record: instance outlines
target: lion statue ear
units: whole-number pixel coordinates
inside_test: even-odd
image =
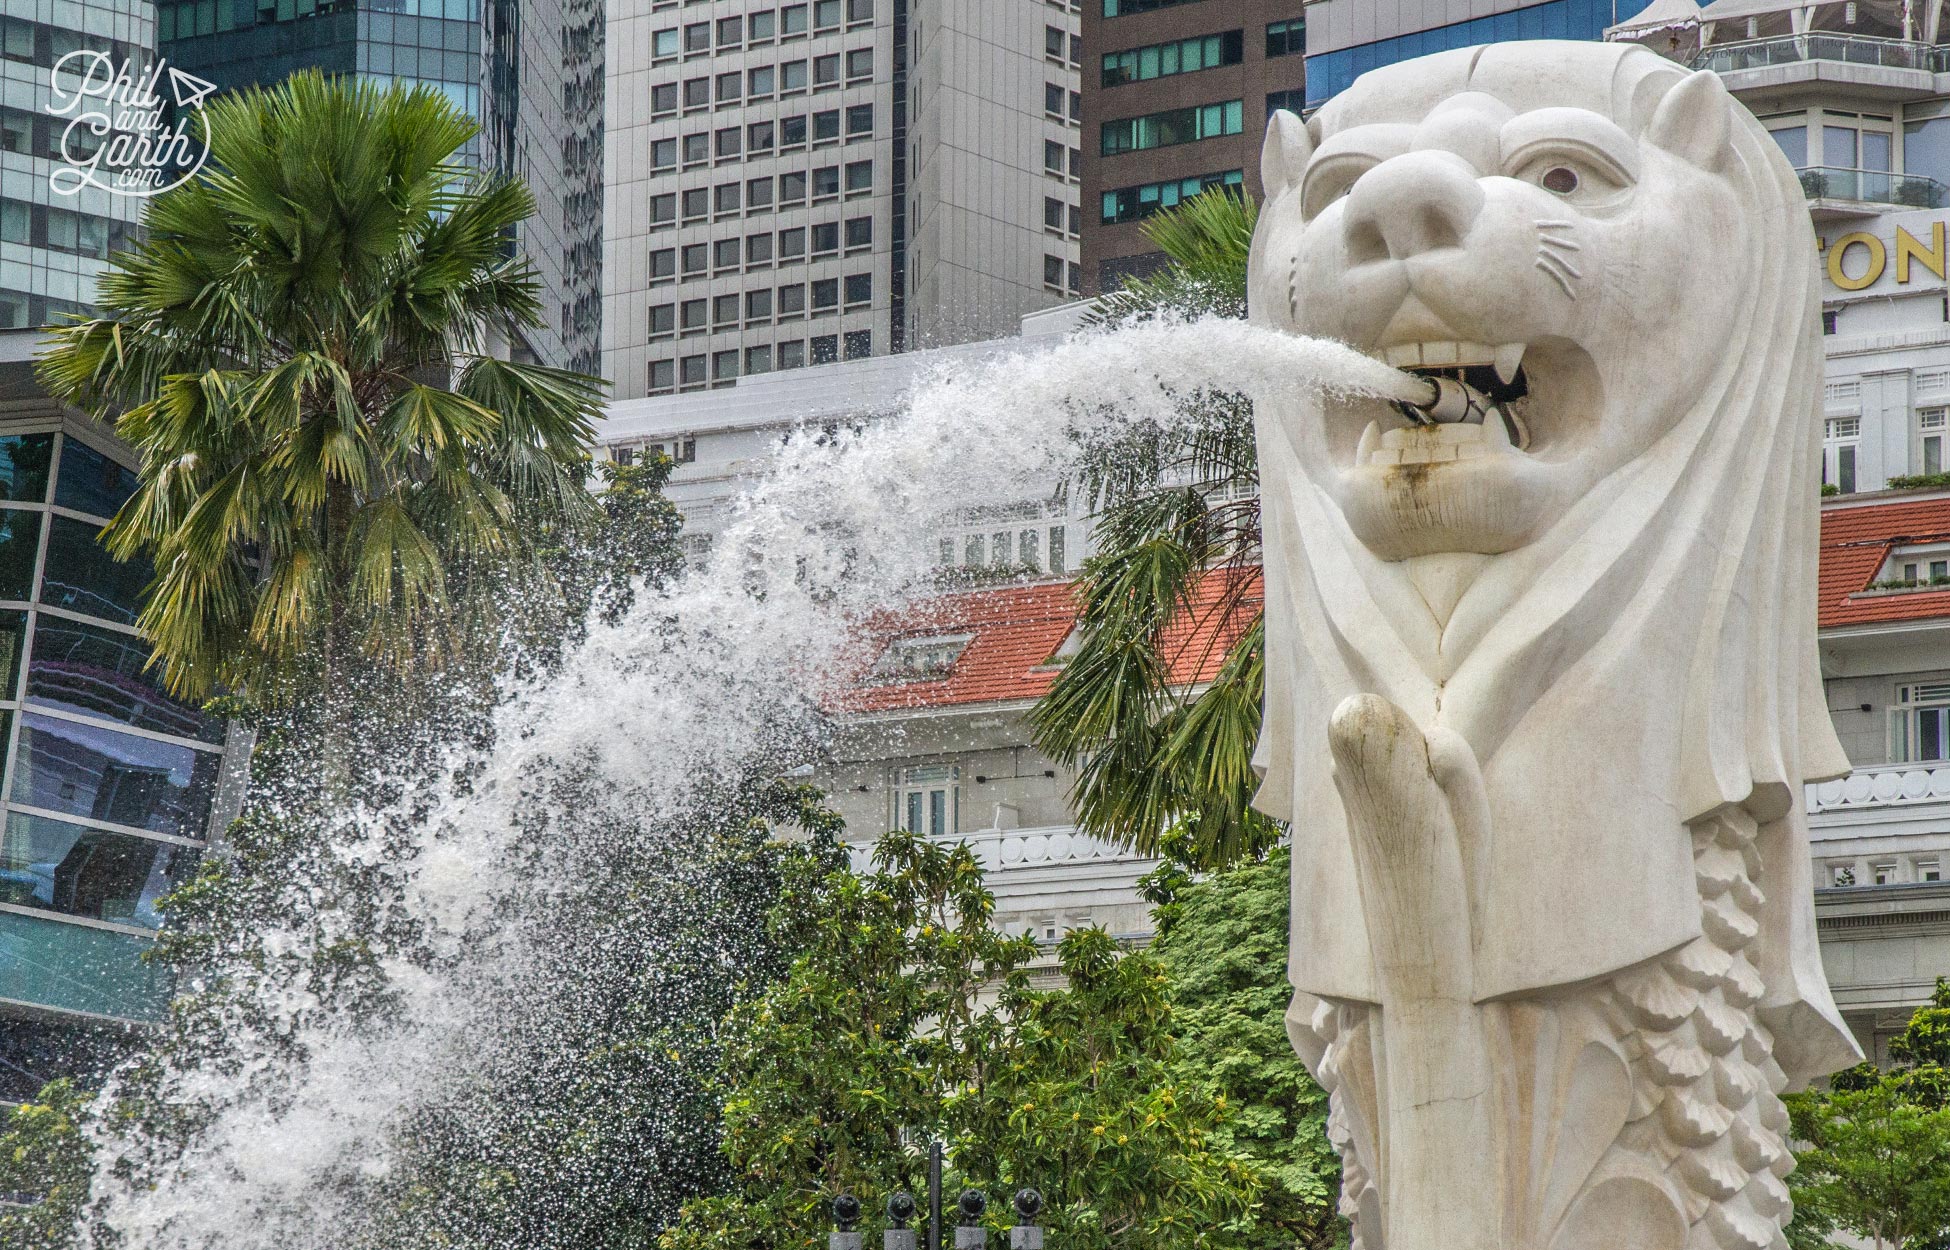
[[[1277,109],[1269,120],[1261,156],[1261,176],[1266,201],[1272,201],[1299,182],[1313,149],[1313,140],[1304,122],[1291,111]]]
[[[1646,140],[1697,166],[1708,170],[1717,168],[1728,146],[1731,121],[1731,100],[1721,79],[1713,70],[1701,70],[1685,76],[1663,96],[1646,131]]]

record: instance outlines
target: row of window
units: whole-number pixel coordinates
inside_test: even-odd
[[[1182,144],[1217,137],[1241,134],[1243,130],[1243,101],[1235,100],[1206,105],[1179,108],[1141,116],[1104,122],[1101,129],[1100,153],[1105,156]]]
[[[0,241],[53,250],[96,259],[107,259],[112,252],[126,245],[126,236],[132,228],[128,223],[54,207],[33,205],[23,201],[10,199],[0,202]]]
[[[1104,88],[1240,63],[1243,58],[1243,30],[1225,32],[1108,53],[1102,57],[1101,83]]]
[[[757,100],[813,89],[830,89],[872,80],[875,53],[871,47],[851,50],[843,54],[837,52],[812,58],[698,77],[681,82],[656,83],[651,89],[652,116],[666,116],[682,110],[687,112]]]
[[[1072,90],[1066,90],[1062,85],[1045,83],[1045,115],[1050,118],[1080,124],[1081,116],[1081,92]]]
[[[1079,68],[1082,63],[1082,42],[1080,36],[1069,33],[1060,26],[1046,26],[1045,37],[1046,60]]]
[[[1079,206],[1054,198],[1045,196],[1043,218],[1045,231],[1051,233],[1064,233],[1074,237],[1080,235],[1081,213]]]
[[[648,387],[651,394],[666,394],[678,389],[693,389],[716,384],[728,384],[743,374],[752,375],[838,361],[864,359],[872,356],[872,331],[862,330],[838,335],[816,335],[807,340],[789,340],[772,346],[762,345],[683,357],[677,360],[654,360],[648,366]]]
[[[1101,218],[1102,224],[1116,224],[1139,221],[1157,212],[1168,209],[1213,187],[1243,188],[1243,170],[1230,170],[1168,181],[1144,184],[1103,192]]]
[[[1866,874],[1858,875],[1857,865],[1851,862],[1831,865],[1831,882],[1834,887],[1845,888],[1861,884],[1884,885],[1940,882],[1944,880],[1942,862],[1938,856],[1913,857],[1909,862],[1911,875],[1905,880],[1900,863],[1894,859],[1873,861],[1868,865]]]
[[[823,223],[768,232],[652,250],[649,257],[651,285],[664,285],[681,277],[690,278],[744,267],[791,264],[840,254],[843,241],[847,255],[871,249],[873,238],[872,217],[858,217],[842,223]]]
[[[1064,176],[1067,168],[1067,176],[1073,179],[1080,177],[1081,168],[1081,150],[1054,140],[1045,140],[1043,162],[1045,174]]]
[[[1823,424],[1823,484],[1835,487],[1834,493],[1853,494],[1858,488],[1858,457],[1862,424],[1860,416],[1826,417]],[[1909,472],[1920,474],[1940,474],[1950,467],[1950,407],[1931,406],[1916,408]],[[1830,383],[1831,399],[1838,384]],[[1916,580],[1912,571],[1905,580]]]
[[[814,144],[840,141],[843,121],[846,142],[872,139],[875,130],[874,105],[869,103],[811,114],[718,129],[714,132],[705,131],[651,141],[651,162],[653,170],[662,171],[677,168],[680,156],[686,168],[713,162],[736,162],[748,154],[755,156],[805,147],[809,137]]]
[[[830,312],[844,306],[850,311],[870,304],[873,298],[873,275],[867,272],[834,278],[721,294],[709,300],[701,298],[651,305],[649,309],[649,333],[651,338],[668,338],[680,330],[686,334],[702,332],[712,328],[737,328],[742,320],[749,327],[806,314],[809,290],[811,312]]]
[[[839,197],[843,185],[847,198],[867,194],[873,190],[873,161],[867,160],[846,164],[842,180],[842,166],[835,165],[765,177],[653,195],[650,199],[652,228],[669,227],[681,219],[686,222],[701,220],[708,215],[726,216],[742,212],[763,213],[775,206],[795,206],[807,202],[809,188],[813,202]]]
[[[1198,0],[1102,0],[1102,15],[1107,18],[1145,13],[1182,4],[1198,2]]]
[[[874,14],[874,0],[815,0],[810,4],[789,4],[775,11],[766,10],[663,29],[652,34],[652,54],[658,59],[705,54],[717,49],[730,49],[769,42],[773,39],[837,29],[842,25],[872,21]]]

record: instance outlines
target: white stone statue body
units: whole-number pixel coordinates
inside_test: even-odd
[[[1790,1215],[1782,1090],[1857,1060],[1818,963],[1801,784],[1848,768],[1825,712],[1814,647],[1821,347],[1813,238],[1801,189],[1783,156],[1711,73],[1689,74],[1638,46],[1536,41],[1453,51],[1369,72],[1307,122],[1277,113],[1264,146],[1265,203],[1250,263],[1251,318],[1466,382],[1489,410],[1431,426],[1380,400],[1257,396],[1267,596],[1267,681],[1259,805],[1294,829],[1291,1038],[1334,1098],[1329,1130],[1346,1163],[1343,1203],[1366,1250],[1769,1250]]]

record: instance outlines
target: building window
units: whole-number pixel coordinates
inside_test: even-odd
[[[1938,882],[1943,880],[1939,859],[1931,859],[1915,860],[1916,880],[1920,882]]]
[[[803,258],[806,252],[806,230],[802,226],[781,231],[779,235],[779,253],[781,258],[789,260]]]
[[[1044,144],[1044,154],[1043,163],[1045,172],[1059,175],[1063,175],[1065,164],[1065,145],[1059,142],[1046,140]]]
[[[710,204],[710,192],[704,188],[695,188],[684,191],[682,198],[682,208],[683,216],[686,221],[699,220],[708,215]]]
[[[701,164],[709,159],[709,151],[710,139],[707,133],[700,132],[683,137],[683,158],[686,165]]]
[[[1231,170],[1166,182],[1143,184],[1104,192],[1102,199],[1101,220],[1103,224],[1118,224],[1141,220],[1157,212],[1171,208],[1212,187],[1243,188],[1243,170]]]
[[[713,322],[719,326],[736,326],[739,320],[740,296],[736,293],[730,293],[713,297]]]
[[[803,34],[808,30],[808,19],[807,6],[803,4],[787,6],[780,10],[782,30],[786,35]]]
[[[870,303],[873,297],[873,279],[871,273],[847,275],[844,281],[844,295],[845,303],[850,306]]]
[[[653,281],[668,281],[676,276],[676,249],[666,248],[652,251],[650,255],[650,270]]]
[[[684,44],[687,53],[708,52],[711,47],[711,24],[706,22],[689,25],[684,28]]]
[[[687,109],[707,108],[711,102],[711,84],[709,78],[701,77],[686,81],[683,86],[684,96],[684,104]]]
[[[1305,50],[1305,19],[1301,17],[1272,23],[1266,27],[1266,57],[1271,58],[1293,54],[1303,54]]]
[[[674,113],[678,107],[678,85],[674,83],[665,83],[652,86],[652,107],[653,115]]]
[[[871,160],[848,163],[845,168],[846,191],[850,194],[872,191],[873,185],[873,164]]]
[[[742,17],[734,16],[720,19],[717,23],[716,43],[721,47],[735,46],[743,41]]]
[[[845,333],[843,347],[845,359],[850,361],[868,358],[872,353],[872,332],[863,330]]]
[[[629,447],[612,447],[610,458],[612,462],[620,466],[628,466],[632,464],[634,459],[634,450]]]
[[[1045,37],[1046,58],[1060,62],[1066,58],[1067,34],[1063,28],[1055,26],[1046,26]]]
[[[846,132],[849,139],[871,138],[874,131],[874,106],[870,103],[850,106],[846,109]]]
[[[958,832],[958,769],[952,766],[905,769],[901,771],[896,792],[896,815],[899,829],[918,835],[935,838],[952,837]],[[965,640],[954,647],[957,653]]]
[[[787,92],[804,91],[808,85],[808,67],[806,61],[792,61],[781,66],[782,91]],[[801,137],[803,140],[803,119],[801,125]]]
[[[749,180],[746,186],[746,201],[748,208],[754,211],[769,208],[773,200],[773,185],[770,177]]]
[[[674,388],[675,382],[674,362],[670,360],[650,361],[648,381],[649,390],[653,392],[669,391]]]
[[[828,110],[815,113],[812,118],[812,137],[815,142],[823,142],[837,140],[840,134],[840,112],[836,110]]]
[[[716,79],[716,95],[718,103],[735,102],[740,98],[744,75],[735,71],[718,75]]]
[[[700,274],[706,270],[708,262],[708,245],[701,243],[684,246],[681,250],[681,261],[683,273],[687,275]]]
[[[1044,198],[1043,218],[1045,229],[1052,232],[1063,233],[1066,214],[1066,206],[1062,200],[1049,197]]]
[[[849,23],[869,21],[874,17],[874,0],[847,0],[847,13]]]
[[[748,97],[762,97],[769,96],[775,91],[776,73],[775,68],[769,67],[752,68],[748,73]]]
[[[707,301],[703,299],[684,300],[681,305],[681,326],[686,332],[701,331],[706,328]]]
[[[740,210],[742,188],[741,184],[735,182],[717,185],[714,190],[714,211],[720,215],[734,213]]]
[[[814,85],[818,87],[838,85],[840,78],[840,54],[834,53],[815,57],[812,61],[812,77]]]
[[[807,119],[801,116],[782,118],[779,123],[779,144],[782,149],[791,149],[805,146],[807,136]]]
[[[767,263],[773,258],[773,237],[768,232],[746,236],[746,262],[748,266]]]
[[[660,58],[677,56],[681,50],[680,33],[674,28],[654,32],[653,38],[653,57]]]
[[[1856,472],[1860,427],[1860,419],[1856,417],[1826,419],[1824,425],[1823,484],[1835,486],[1838,493],[1845,494],[1854,493],[1856,489]]]
[[[1921,474],[1931,475],[1943,473],[1945,464],[1944,449],[1946,434],[1950,434],[1950,409],[1935,407],[1917,410],[1918,460]]]
[[[842,9],[841,0],[815,0],[813,22],[815,29],[823,29],[839,25],[841,21]]]
[[[848,51],[846,62],[846,75],[849,82],[871,78],[873,71],[873,48],[861,48]]]
[[[772,348],[762,345],[746,348],[744,372],[749,375],[771,372]]]
[[[791,340],[777,344],[777,367],[782,370],[800,368],[806,364],[805,345],[804,340]]]
[[[1896,763],[1941,761],[1950,758],[1950,682],[1897,686],[1895,703],[1889,709],[1889,758]]]
[[[1844,888],[1856,885],[1855,871],[1852,865],[1836,865],[1832,871],[1832,882],[1835,887]]]
[[[805,201],[806,195],[807,175],[802,170],[780,174],[780,200],[782,204],[800,204]]]
[[[738,377],[739,353],[735,348],[715,352],[712,357],[713,380],[728,380]]]
[[[737,127],[722,128],[716,132],[716,155],[722,159],[735,158],[742,153],[742,130]]]
[[[748,19],[749,29],[749,38],[753,41],[768,40],[774,37],[776,30],[776,17],[772,11],[766,10],[749,15]]]
[[[653,141],[651,148],[652,167],[659,170],[672,168],[676,165],[678,148],[676,139],[665,138]]]
[[[1298,116],[1303,112],[1305,105],[1305,91],[1297,89],[1269,93],[1266,98],[1266,116],[1270,119],[1275,112],[1284,110]]]
[[[1103,87],[1110,88],[1133,82],[1200,71],[1220,66],[1239,64],[1243,58],[1243,30],[1227,32],[1105,54],[1102,59],[1101,82]]]
[[[781,316],[802,314],[806,308],[806,289],[804,284],[793,284],[777,288],[777,297],[778,309]]]
[[[680,383],[685,386],[703,385],[707,380],[707,358],[703,355],[684,357],[680,365]]]
[[[1066,95],[1064,87],[1058,85],[1045,83],[1045,115],[1059,119],[1063,116],[1063,112]]]
[[[1044,280],[1045,286],[1061,291],[1064,287],[1065,275],[1065,262],[1062,257],[1046,255],[1044,265]]]
[[[1100,153],[1106,156],[1183,144],[1216,137],[1241,134],[1243,127],[1243,102],[1238,100],[1166,111],[1103,123],[1100,138]]]
[[[1184,3],[1196,2],[1196,0],[1102,0],[1102,15],[1107,18],[1144,13]]]
[[[745,312],[747,320],[767,320],[772,316],[773,292],[769,289],[755,289],[745,293]]]
[[[873,220],[870,216],[848,219],[845,224],[845,242],[849,251],[858,248],[870,247],[873,241]]]
[[[810,353],[811,363],[816,365],[831,363],[838,359],[839,345],[837,335],[814,336],[810,341],[811,347]]]
[[[836,197],[839,193],[840,185],[840,170],[838,166],[828,166],[815,169],[812,174],[812,194],[816,199]]]
[[[652,196],[650,200],[651,221],[653,225],[667,225],[676,221],[676,197],[674,193],[665,193]]]
[[[1838,331],[1839,309],[1825,309],[1822,313],[1822,331],[1824,335],[1835,335]],[[1950,322],[1950,296],[1946,296],[1944,301],[1947,312],[1945,320]]]
[[[837,252],[839,248],[839,227],[837,223],[818,223],[811,227],[811,240],[812,254],[816,257]]]
[[[811,304],[815,312],[830,310],[836,308],[839,303],[839,279],[828,278],[817,280],[811,283]]]
[[[649,306],[649,331],[652,336],[661,337],[675,333],[675,305],[670,303]]]

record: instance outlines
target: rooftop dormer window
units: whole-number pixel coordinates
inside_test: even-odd
[[[899,639],[890,644],[875,663],[869,675],[870,679],[887,682],[938,680],[950,675],[956,661],[974,636],[973,634],[937,635]]]

